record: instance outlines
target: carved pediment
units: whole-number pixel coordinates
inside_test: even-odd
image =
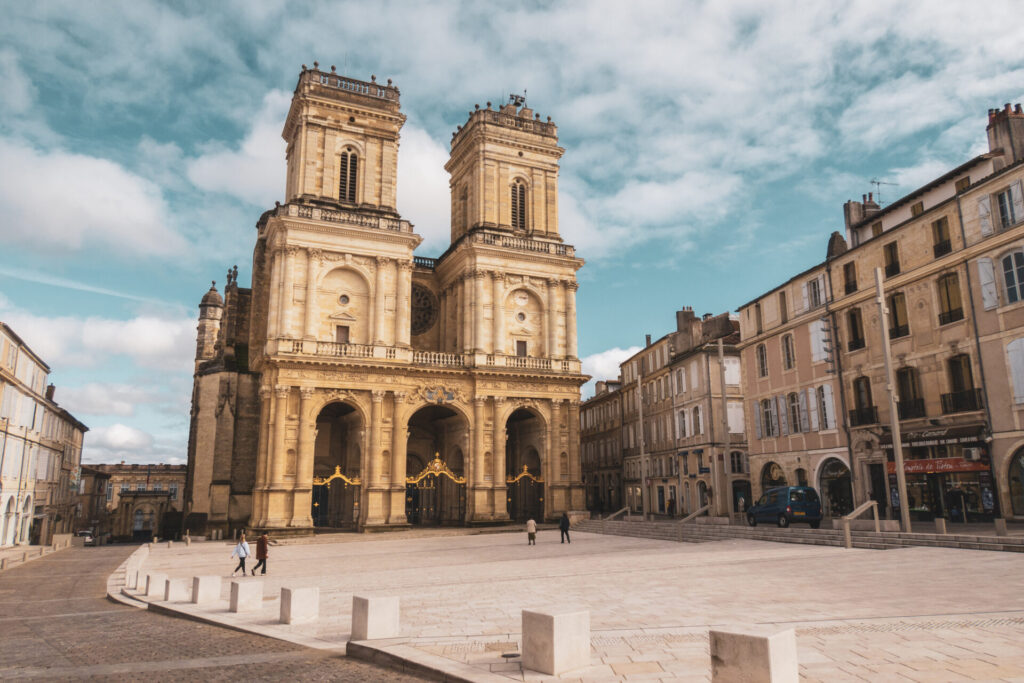
[[[356,318],[349,314],[343,311],[339,311],[329,316],[329,320],[339,320],[349,322],[355,322]]]

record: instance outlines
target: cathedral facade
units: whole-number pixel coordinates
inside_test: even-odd
[[[584,506],[579,449],[579,388],[584,381],[576,351],[576,272],[584,263],[558,233],[558,161],[562,153],[554,122],[543,121],[521,102],[476,109],[451,137],[451,244],[438,259],[413,255],[422,239],[396,211],[398,144],[403,120],[397,87],[347,78],[314,66],[300,75],[283,132],[287,145],[286,199],[258,220],[250,290],[238,286],[236,269],[230,272],[223,297],[211,286],[200,306],[186,492],[186,526],[196,531],[244,527],[301,533],[320,527],[364,530],[419,524],[500,523],[521,518],[550,519]]]

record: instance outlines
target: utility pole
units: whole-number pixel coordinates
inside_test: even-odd
[[[902,447],[902,443],[897,404],[898,397],[896,392],[894,371],[892,365],[889,330],[889,311],[885,302],[883,279],[883,268],[877,267],[875,271],[877,301],[880,314],[880,322],[886,373],[886,389],[888,394],[890,418],[899,501],[902,532],[907,533],[911,532],[911,526],[907,494]]]
[[[728,400],[726,386],[726,376],[723,338],[719,337],[718,342],[718,352],[721,398],[721,421],[723,450],[722,463],[720,470],[722,480],[717,498],[717,500],[725,503],[725,515],[730,518],[733,507],[732,496],[732,488],[729,482],[728,474],[731,469],[730,453],[731,437],[728,420]],[[720,509],[718,504],[716,508]]]
[[[644,423],[642,389],[642,358],[641,360],[637,378],[637,397],[639,421],[638,426],[638,443],[640,450],[642,501],[642,514],[645,521],[649,519],[649,509],[647,477],[648,473],[644,434]]]

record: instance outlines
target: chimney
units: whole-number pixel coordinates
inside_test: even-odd
[[[595,395],[601,395],[606,393],[606,388],[607,386],[605,381],[597,381],[595,385]]]
[[[988,125],[986,130],[988,138],[990,152],[1002,151],[1002,160],[994,160],[995,171],[1003,166],[1009,165],[1024,158],[1024,110],[1019,103],[1014,106],[1007,102],[1002,109],[990,109],[988,113]]]
[[[651,337],[650,333],[645,335],[646,341],[646,347],[650,347],[651,345]]]
[[[863,202],[857,202],[853,200],[848,200],[843,206],[845,226],[848,232],[853,225],[858,224],[864,217]],[[863,199],[866,203],[866,198]]]
[[[54,401],[55,385],[51,382],[46,388],[45,395],[46,399],[50,401]]]
[[[702,317],[702,321],[706,321],[710,319],[713,315],[712,313],[708,312],[706,312]]]
[[[682,309],[676,312],[677,326],[677,331],[682,332],[687,330],[691,322],[696,318],[691,307],[685,305]]]

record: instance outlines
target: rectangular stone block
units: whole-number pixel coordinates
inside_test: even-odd
[[[589,666],[590,662],[590,618],[589,611],[562,611],[550,613],[522,610],[522,662],[524,667],[544,674],[557,676],[572,670]]]
[[[130,568],[126,574],[126,587],[130,589],[139,589],[139,583],[140,571],[136,568]]]
[[[172,548],[172,546],[173,542],[169,540],[166,543],[166,547],[168,548]]]
[[[939,534],[943,534],[943,535],[947,533],[947,524],[946,519],[939,517],[934,519],[936,533]]]
[[[207,604],[219,601],[221,590],[221,576],[198,576],[192,578],[192,603],[197,604]]]
[[[996,536],[1008,536],[1007,524],[1006,519],[999,518],[994,520],[995,530]]]
[[[358,641],[398,637],[400,633],[400,610],[398,597],[374,597],[370,598],[353,596],[351,634],[350,639]]]
[[[148,573],[146,578],[145,595],[148,597],[153,597],[162,596],[167,578],[166,573]]]
[[[164,601],[185,602],[189,600],[187,579],[168,579],[165,583]]]
[[[795,631],[791,629],[776,631],[770,628],[741,628],[726,630],[713,630],[709,633],[712,674],[712,683],[797,683],[799,678]]]
[[[263,582],[253,580],[253,581],[232,581],[230,587],[229,611],[234,612],[255,611],[261,609],[262,605],[263,591]]]
[[[280,597],[280,622],[287,624],[297,624],[314,622],[318,620],[319,612],[319,587],[293,588],[282,587]]]

